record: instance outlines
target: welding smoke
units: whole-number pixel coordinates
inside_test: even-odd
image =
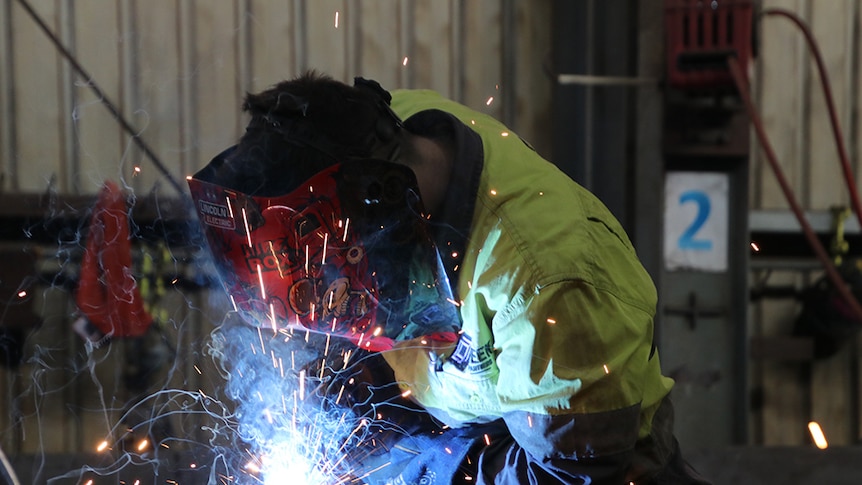
[[[229,320],[212,333],[210,352],[225,378],[225,394],[235,405],[236,429],[229,431],[235,434],[231,439],[237,472],[238,483],[299,483],[308,484],[341,482],[350,472],[350,464],[344,457],[362,438],[365,431],[362,420],[347,407],[336,402],[336,397],[320,391],[330,381],[321,374],[328,373],[327,342],[321,335],[300,333],[294,334],[278,333]],[[333,361],[341,362],[341,357],[332,357]]]

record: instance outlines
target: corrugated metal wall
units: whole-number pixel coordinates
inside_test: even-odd
[[[246,122],[239,109],[244,93],[257,91],[312,68],[349,82],[355,74],[379,80],[386,88],[429,88],[502,119],[543,152],[547,152],[551,79],[543,67],[550,54],[550,1],[500,0],[307,0],[116,0],[4,0],[0,5],[0,193],[51,193],[62,196],[95,194],[106,178],[121,181],[139,197],[152,193],[176,198],[175,190],[144,151],[145,146],[181,187],[185,177],[239,138]],[[43,319],[42,327],[27,340],[25,364],[9,373],[0,368],[0,446],[10,454],[91,451],[105,437],[123,433],[112,428],[135,395],[126,385],[132,343],[118,340],[108,347],[87,352],[82,340],[70,330],[74,305],[67,288],[39,287],[30,300]],[[144,409],[167,408],[212,394],[221,382],[204,345],[213,322],[223,317],[224,301],[211,301],[208,292],[170,288],[154,297],[156,314],[166,340],[176,347],[176,352],[154,340],[146,344],[167,359],[148,380],[158,391]],[[56,246],[40,247],[39,273],[74,279],[82,247],[75,237]],[[171,419],[174,433],[205,442],[206,433],[199,425]],[[192,255],[183,248],[172,248],[167,273],[197,270],[181,262]],[[40,27],[30,8],[91,78],[81,75]],[[114,106],[144,144],[139,147],[105,106],[96,91]],[[136,261],[163,254],[164,248],[145,244],[133,249]]]
[[[751,74],[759,108],[781,165],[797,199],[808,211],[828,211],[832,205],[849,206],[849,199],[819,77],[803,34],[785,17],[765,16],[759,19],[759,53]],[[785,361],[767,360],[754,362],[751,368],[752,393],[752,441],[769,445],[794,445],[811,443],[806,425],[810,419],[818,421],[833,445],[858,443],[862,432],[859,427],[860,404],[859,339],[854,337],[836,356],[810,364],[794,361],[790,354]],[[862,3],[857,0],[762,0],[763,9],[781,8],[796,13],[810,26],[822,53],[829,74],[837,111],[858,184],[862,178],[859,173],[860,132],[860,33],[862,29]],[[753,336],[791,336],[794,321],[801,305],[791,299],[773,299],[751,305],[750,332]],[[750,198],[753,210],[787,211],[789,206],[754,136],[753,136]],[[758,264],[752,272],[752,285],[792,286],[800,289],[811,284],[820,273],[814,264],[793,268],[781,262]]]
[[[550,3],[507,0],[386,0],[371,2],[340,0],[308,1],[237,0],[216,2],[183,0],[32,1],[32,7],[174,176],[180,180],[239,137],[245,124],[239,109],[243,93],[256,91],[312,68],[349,82],[355,74],[379,80],[386,88],[426,87],[504,119],[542,151],[548,144],[546,128],[551,82],[541,67],[549,55]],[[161,177],[96,97],[85,79],[71,67],[18,1],[5,0],[0,11],[0,111],[4,116],[1,142],[3,190],[42,192],[51,181],[60,193],[94,193],[104,178],[122,178],[138,190],[149,190]]]
[[[542,153],[549,153],[551,81],[545,71],[550,49],[551,2],[519,0],[385,0],[366,2],[343,0],[236,0],[219,2],[180,0],[55,0],[33,1],[31,6],[92,77],[91,84],[76,72],[17,0],[5,0],[0,7],[0,192],[43,192],[50,187],[60,194],[94,194],[106,178],[122,180],[135,192],[174,195],[168,183],[91,90],[95,82],[177,181],[237,139],[245,124],[238,108],[244,92],[258,90],[313,67],[348,82],[355,74],[375,78],[388,88],[428,87],[505,120]],[[21,380],[0,372],[0,445],[11,452],[80,450],[97,443],[122,409],[121,348],[85,358],[78,337],[68,332],[70,302],[64,289],[43,290],[36,303],[45,320],[43,331],[27,345],[34,359],[20,370]],[[783,19],[766,17],[760,21],[758,57],[752,71],[753,84],[767,129],[797,196],[807,209],[820,210],[848,202],[820,88],[803,36]],[[859,350],[856,342],[830,360],[816,363],[802,385],[799,366],[759,361],[751,365],[751,380],[760,398],[752,413],[752,442],[773,445],[807,444],[806,421],[819,420],[834,444],[855,443],[862,434],[859,423]],[[859,67],[862,0],[762,0],[763,8],[782,7],[798,13],[811,24],[826,60],[848,148],[858,173],[860,129]],[[168,331],[190,357],[163,373],[164,387],[209,390],[213,385],[200,341],[217,315],[200,310],[212,306],[205,295],[174,291],[162,299]],[[750,334],[757,336],[788,335],[798,304],[786,301],[766,301],[751,306]],[[787,209],[787,204],[755,141],[751,167],[751,209]],[[802,286],[811,283],[817,272],[777,268],[753,270],[752,279]],[[49,273],[76,270],[61,258],[46,258],[41,269]],[[39,433],[49,429],[61,438],[43,439]]]

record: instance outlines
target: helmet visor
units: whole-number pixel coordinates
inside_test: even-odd
[[[298,328],[349,338],[362,349],[377,351],[390,349],[395,341],[425,336],[453,341],[461,320],[438,251],[430,236],[414,174],[405,166],[376,159],[336,164],[320,172],[289,193],[277,196],[247,195],[206,180],[214,172],[210,166],[189,179],[189,185],[206,238],[224,286],[234,306],[248,324],[280,331]]]

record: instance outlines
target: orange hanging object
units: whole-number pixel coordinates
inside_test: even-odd
[[[154,318],[144,308],[137,283],[132,273],[131,245],[126,202],[123,193],[113,181],[106,181],[100,193],[91,217],[86,247],[81,266],[76,302],[82,314],[102,335],[94,337],[91,332],[82,332],[79,326],[87,322],[75,322],[76,330],[88,339],[95,340],[103,338],[139,337],[146,333]]]

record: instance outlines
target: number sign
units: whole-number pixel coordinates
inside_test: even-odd
[[[665,181],[664,253],[666,269],[671,270],[688,269],[720,272],[727,270],[728,212],[728,199],[729,179],[727,174],[703,172],[668,172]]]

